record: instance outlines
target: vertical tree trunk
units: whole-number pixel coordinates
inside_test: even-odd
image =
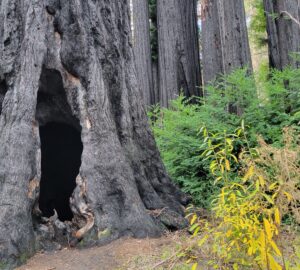
[[[158,62],[160,102],[162,106],[168,106],[169,101],[175,98],[182,91],[187,97],[201,95],[200,87],[201,83],[201,79],[199,55],[197,20],[197,0],[157,0],[157,6],[158,45],[159,54],[158,57]]]
[[[35,247],[43,245],[43,241],[59,241],[66,238],[65,233],[75,242],[82,240],[84,245],[99,244],[112,240],[123,235],[131,235],[137,237],[156,236],[167,228],[176,229],[185,226],[181,203],[186,203],[187,199],[171,182],[165,171],[148,124],[138,87],[130,43],[129,1],[57,0],[0,1],[0,62],[1,94],[5,94],[0,120],[0,258],[2,269],[9,269],[33,254]],[[75,188],[70,201],[73,219],[62,224],[54,218],[46,219],[39,210],[41,180],[50,177],[41,167],[41,158],[45,153],[41,147],[40,130],[52,137],[44,127],[54,122],[71,128],[81,139],[82,146],[78,145],[78,154],[82,152],[79,173],[74,181]],[[52,161],[44,165],[52,167],[56,158],[49,156]],[[54,208],[49,202],[48,211],[54,213]],[[44,147],[48,146],[47,141],[42,140]],[[60,194],[65,195],[63,190],[56,190]]]
[[[143,94],[146,105],[153,105],[155,102],[155,96],[152,77],[151,56],[150,34],[149,15],[149,11],[148,0],[133,0],[132,4],[133,6],[133,23],[134,27],[133,36],[133,44],[137,74],[139,85]]]
[[[221,74],[227,74],[238,68],[248,67],[251,72],[252,66],[249,42],[248,38],[244,2],[243,0],[202,0],[202,35],[203,75],[204,85],[215,79]]]
[[[296,67],[300,66],[299,56],[300,48],[300,2],[297,0],[289,1],[291,0],[264,0],[264,6],[267,18],[267,27],[269,50],[269,57],[270,67],[272,67],[280,70],[289,65]]]

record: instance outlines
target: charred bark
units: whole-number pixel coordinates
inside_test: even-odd
[[[138,79],[140,88],[144,98],[146,105],[151,105],[155,104],[155,95],[154,91],[152,75],[151,56],[150,33],[149,15],[149,11],[148,0],[132,0],[133,12],[133,23],[134,27],[133,36],[133,44],[135,59],[137,74]]]
[[[157,16],[158,38],[158,65],[160,101],[160,105],[167,107],[170,100],[174,99],[182,91],[186,97],[196,96],[200,96],[201,77],[199,55],[197,20],[197,0],[157,0]]]
[[[6,81],[4,80],[0,82],[0,114],[1,116],[2,107],[2,103],[3,105],[5,94],[6,96],[7,88]]]
[[[269,59],[270,67],[275,68],[280,70],[287,66],[299,67],[300,65],[299,57],[300,47],[300,5],[299,1],[281,0],[264,0],[264,6],[267,18],[267,27],[269,51]]]
[[[227,74],[238,68],[248,67],[250,72],[252,70],[252,66],[249,42],[248,38],[244,2],[243,0],[202,0],[202,33],[203,77],[204,85],[216,79],[220,74]]]
[[[0,60],[1,98],[5,94],[0,122],[0,269],[9,269],[33,254],[38,247],[47,248],[48,243],[62,239],[60,243],[67,242],[65,234],[71,239],[71,245],[80,242],[86,246],[104,243],[125,235],[137,237],[157,236],[167,229],[176,229],[185,226],[182,206],[188,199],[171,182],[163,166],[151,132],[148,126],[147,119],[138,87],[130,43],[130,25],[127,1],[57,0],[28,0],[22,1],[0,1]],[[56,214],[49,218],[45,218],[47,210],[40,211],[41,197],[40,187],[44,172],[41,163],[44,154],[41,148],[40,129],[52,122],[62,125],[67,125],[80,134],[82,145],[81,163],[70,202],[73,218],[65,223],[59,221]],[[56,207],[49,206],[50,212]]]

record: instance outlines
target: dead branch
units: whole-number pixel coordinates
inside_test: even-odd
[[[288,12],[286,11],[281,11],[281,13],[279,14],[287,15],[292,21],[296,23],[299,27],[300,29],[300,22]]]

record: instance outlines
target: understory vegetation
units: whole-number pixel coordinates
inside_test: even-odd
[[[282,71],[274,70],[270,72],[263,69],[256,75],[249,75],[246,69],[239,69],[229,75],[221,77],[205,89],[205,97],[191,100],[181,95],[171,103],[169,109],[153,106],[149,112],[149,118],[165,165],[170,175],[178,185],[193,197],[193,205],[188,208],[187,213],[191,223],[190,232],[193,236],[188,245],[179,252],[178,257],[186,259],[196,270],[204,259],[213,269],[299,269],[300,265],[297,241],[300,219],[299,209],[300,158],[300,70],[287,68]],[[292,241],[291,245],[284,246],[284,241]],[[205,254],[210,254],[210,258],[205,258]]]

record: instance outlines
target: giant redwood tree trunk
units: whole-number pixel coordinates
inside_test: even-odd
[[[132,0],[133,11],[133,15],[132,13],[134,29],[133,34],[133,44],[136,66],[138,79],[140,87],[142,93],[146,104],[149,105],[155,104],[155,96],[152,75],[151,54],[150,35],[149,12],[148,0]]]
[[[297,0],[264,0],[264,5],[265,11],[267,18],[267,27],[269,50],[269,58],[270,66],[274,68],[280,69],[280,70],[287,66],[300,67],[299,55],[300,49],[300,2]]]
[[[185,221],[182,217],[182,204],[186,203],[186,198],[171,182],[164,169],[152,135],[150,131],[138,88],[130,44],[130,33],[128,1],[58,0],[0,0],[0,99],[1,103],[0,134],[0,268],[8,269],[32,255],[38,247],[47,247],[53,242],[64,243],[68,240],[73,245],[80,241],[82,245],[101,244],[126,234],[137,237],[156,236],[168,228],[175,229],[185,226]]]
[[[169,101],[175,98],[182,91],[187,97],[201,95],[200,87],[201,81],[199,54],[197,19],[197,0],[157,0],[157,16],[158,38],[158,71],[160,102],[161,106],[168,106]]]
[[[203,58],[202,62],[203,66],[203,78],[205,85],[222,74],[227,74],[235,69],[240,68],[247,67],[252,71],[252,66],[249,42],[248,38],[244,2],[243,0],[202,0],[202,52]]]

